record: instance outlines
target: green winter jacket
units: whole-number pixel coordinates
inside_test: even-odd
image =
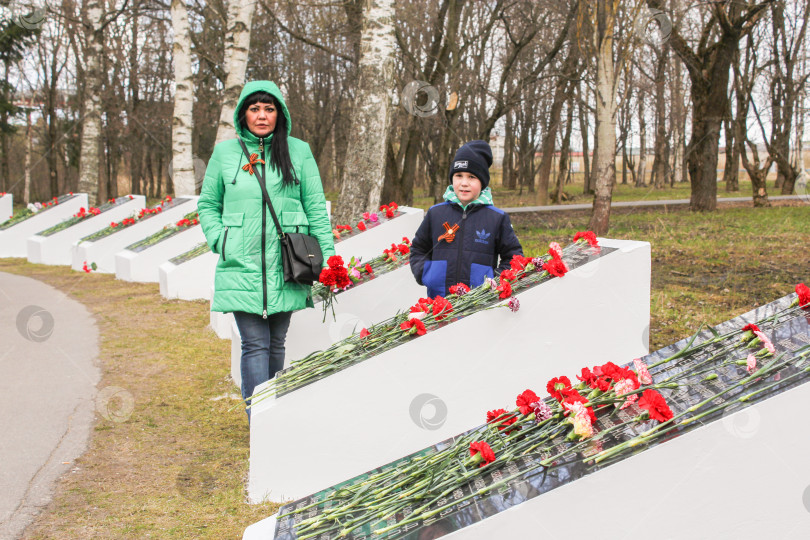
[[[279,240],[272,217],[263,202],[261,189],[256,176],[241,168],[248,162],[236,138],[217,144],[208,164],[198,203],[199,219],[208,244],[212,251],[220,256],[216,268],[214,297],[211,310],[222,312],[242,311],[262,315],[313,307],[310,287],[284,281]],[[318,169],[308,143],[288,136],[290,158],[300,183],[283,188],[282,177],[269,165],[272,134],[264,140],[264,174],[269,195],[284,232],[305,232],[317,238],[325,259],[334,254],[333,237]],[[253,81],[247,83],[242,91],[234,112],[234,122],[237,134],[245,143],[249,153],[259,153],[259,138],[240,126],[237,115],[246,97],[257,91],[265,91],[276,97],[286,118],[289,133],[291,123],[289,112],[278,87],[270,81]],[[262,284],[262,208],[265,208],[265,233],[264,237],[266,288],[266,302]]]

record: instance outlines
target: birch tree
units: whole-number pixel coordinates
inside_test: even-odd
[[[228,4],[227,19],[227,31],[225,39],[225,49],[223,66],[227,73],[216,138],[216,144],[233,137],[235,128],[233,121],[234,110],[244,83],[249,50],[253,15],[255,11],[256,0],[230,0]]]
[[[174,38],[173,51],[175,86],[174,111],[172,121],[172,156],[171,168],[175,196],[195,195],[195,180],[193,164],[192,139],[193,79],[191,67],[191,54],[188,11],[184,0],[171,0],[171,14]]]
[[[86,9],[82,22],[84,29],[86,44],[84,51],[85,62],[84,75],[85,86],[84,93],[84,115],[82,120],[81,149],[78,185],[79,192],[87,193],[89,206],[95,205],[98,193],[101,166],[100,161],[101,117],[102,112],[100,103],[101,89],[101,56],[103,52],[103,5],[101,0],[86,0]]]
[[[363,26],[361,38],[361,55],[357,71],[358,82],[348,139],[348,153],[343,173],[341,190],[335,214],[335,222],[345,222],[361,212],[379,206],[386,161],[386,150],[392,114],[392,94],[394,87],[394,56],[395,52],[394,9],[394,0],[367,0],[363,13]]]

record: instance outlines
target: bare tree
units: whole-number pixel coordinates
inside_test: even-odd
[[[174,33],[173,54],[175,78],[174,112],[172,122],[172,178],[175,195],[194,195],[196,191],[193,163],[192,138],[192,115],[194,83],[191,67],[191,53],[190,48],[188,11],[184,0],[172,0],[171,5],[172,24]]]

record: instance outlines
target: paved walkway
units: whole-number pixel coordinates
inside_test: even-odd
[[[586,204],[581,204],[538,206],[531,206],[507,208],[502,209],[508,213],[541,212],[575,210],[589,210],[593,207],[591,202]],[[689,205],[690,199],[677,199],[675,200],[648,200],[613,202],[611,208],[624,207],[676,206],[683,205]],[[769,200],[803,200],[810,203],[810,195],[777,195],[773,196],[768,196]],[[729,197],[729,198],[717,197],[718,204],[742,202],[749,202],[753,199],[750,197]]]
[[[74,461],[86,448],[94,415],[96,386],[101,375],[96,365],[98,354],[98,331],[90,314],[85,307],[50,286],[26,277],[0,272],[0,487],[0,539],[17,539],[40,510],[50,501],[55,483],[59,477],[71,469]]]

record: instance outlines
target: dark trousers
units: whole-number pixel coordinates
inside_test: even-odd
[[[292,312],[282,312],[268,315],[267,319],[263,319],[261,315],[243,312],[232,312],[241,336],[241,346],[242,350],[241,361],[241,391],[243,399],[249,404],[256,386],[274,377],[276,373],[283,368],[285,355],[285,340],[291,317]],[[250,419],[250,410],[247,409],[248,419]]]

